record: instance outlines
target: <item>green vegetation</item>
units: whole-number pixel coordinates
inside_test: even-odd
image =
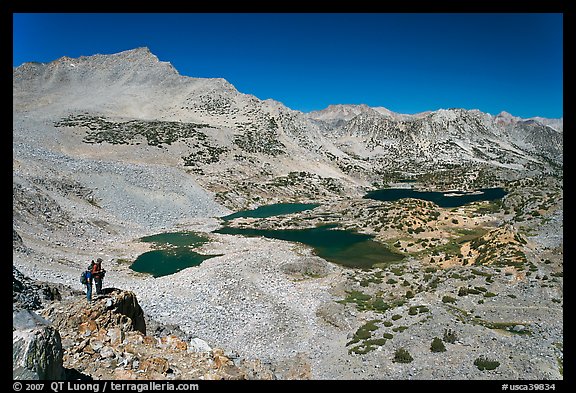
[[[197,111],[202,111],[212,115],[227,115],[234,114],[238,113],[238,108],[232,106],[233,102],[232,99],[218,94],[207,94],[198,96],[200,102],[194,103],[194,107],[181,107],[181,109],[185,109]]]
[[[434,352],[445,352],[446,350],[444,343],[438,337],[434,337],[434,338],[431,344],[431,351]]]
[[[467,242],[472,241],[481,237],[487,233],[487,230],[483,228],[479,228],[477,229],[458,229],[457,228],[456,233],[460,235],[459,237],[454,240],[454,242],[458,244],[462,244]]]
[[[468,287],[460,287],[458,291],[458,296],[466,296],[470,294],[478,294],[481,292],[477,289]]]
[[[284,189],[291,186],[299,188],[301,196],[312,198],[316,198],[320,195],[326,195],[326,190],[333,193],[338,194],[343,193],[343,188],[338,179],[327,177],[323,177],[319,175],[303,171],[293,171],[284,176],[279,176],[274,178],[265,184],[265,187],[270,188],[279,188]]]
[[[381,320],[371,320],[357,329],[351,341],[346,346],[359,342],[361,340],[365,340],[371,338],[372,332],[378,329],[376,325],[377,322],[381,322]]]
[[[409,363],[413,361],[413,358],[408,351],[404,348],[400,348],[395,351],[393,361],[399,363]]]
[[[502,208],[502,201],[500,200],[496,200],[494,201],[484,201],[481,205],[476,208],[475,213],[479,215],[488,215],[498,213]]]
[[[220,155],[228,151],[228,149],[226,148],[210,146],[211,145],[202,145],[203,149],[199,148],[196,152],[190,154],[182,158],[184,162],[184,166],[197,166],[198,163],[206,164],[217,163],[220,159]]]
[[[379,313],[383,313],[387,310],[393,306],[387,303],[386,303],[382,297],[377,296],[373,297],[358,291],[347,291],[347,295],[346,298],[336,302],[343,304],[352,303],[356,304],[356,308],[360,311],[364,311],[371,310]]]
[[[371,298],[371,296],[358,291],[347,291],[347,297],[344,299],[337,302],[344,304],[347,303],[354,303],[358,305],[359,306],[363,306],[365,302],[369,301]]]
[[[477,269],[471,269],[471,273],[477,275],[486,277],[490,277],[493,275],[490,273],[484,272]]]
[[[278,140],[278,135],[277,131],[278,127],[276,120],[272,117],[265,116],[261,124],[245,123],[237,123],[237,128],[243,133],[235,135],[234,143],[243,150],[250,153],[261,153],[273,156],[284,154],[285,145]]]
[[[418,306],[410,306],[408,314],[411,315],[416,315],[420,313],[428,312],[429,310],[426,306],[420,305]]]
[[[210,127],[206,124],[186,123],[170,121],[155,121],[133,120],[125,122],[114,122],[100,116],[92,116],[85,114],[73,115],[54,123],[54,127],[80,127],[88,129],[87,134],[83,140],[86,143],[101,143],[105,142],[113,144],[140,144],[136,141],[138,137],[144,137],[147,141],[148,145],[161,147],[163,143],[169,145],[177,141],[191,138],[196,140],[203,141],[206,139],[206,135],[197,129]]]
[[[377,319],[369,321],[365,324],[358,328],[353,337],[351,341],[346,344],[346,346],[359,343],[359,344],[354,346],[349,349],[348,353],[365,354],[373,350],[377,347],[385,344],[387,338],[385,333],[384,338],[373,338],[371,334],[379,328],[375,324],[382,321]]]
[[[188,123],[171,121],[143,120],[134,120],[123,122],[115,122],[100,116],[92,116],[85,114],[73,115],[54,123],[55,127],[79,127],[87,129],[83,142],[90,144],[110,143],[116,145],[139,145],[141,139],[145,139],[148,145],[161,148],[165,145],[170,145],[177,142],[183,141],[193,150],[189,155],[182,157],[185,166],[196,167],[199,163],[208,164],[219,162],[220,155],[228,151],[228,149],[210,144],[206,135],[198,129],[210,127],[206,124]]]
[[[474,365],[476,365],[478,369],[482,371],[487,370],[493,370],[499,366],[501,364],[497,361],[493,360],[491,360],[483,356],[481,356],[474,361]]]
[[[445,303],[455,303],[456,301],[456,299],[448,295],[446,295],[442,297],[442,302]]]

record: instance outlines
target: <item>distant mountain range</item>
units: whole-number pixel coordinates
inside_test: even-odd
[[[170,63],[161,61],[146,48],[139,48],[110,55],[96,55],[77,58],[64,57],[49,63],[26,63],[13,69],[14,114],[18,118],[34,116],[52,122],[34,135],[34,142],[46,145],[45,135],[56,149],[72,154],[80,142],[99,146],[132,145],[133,150],[117,149],[117,159],[134,161],[142,145],[161,145],[164,164],[188,169],[198,175],[197,181],[232,206],[239,202],[238,197],[254,193],[265,196],[266,192],[258,189],[277,182],[291,173],[306,173],[300,180],[315,183],[310,192],[347,193],[408,176],[416,177],[458,169],[467,180],[461,185],[472,187],[481,179],[507,179],[515,173],[561,173],[563,166],[563,119],[519,118],[503,112],[495,116],[475,110],[452,108],[409,115],[396,113],[385,108],[362,105],[332,105],[324,110],[306,113],[293,110],[274,100],[264,100],[239,92],[225,79],[193,78],[180,75]],[[31,136],[15,131],[15,141]],[[114,151],[108,151],[105,156],[114,156]],[[239,190],[242,180],[246,189]]]

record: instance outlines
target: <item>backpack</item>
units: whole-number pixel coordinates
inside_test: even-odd
[[[81,273],[80,282],[83,284],[87,284],[89,279],[91,278],[91,274],[90,271],[86,270]]]

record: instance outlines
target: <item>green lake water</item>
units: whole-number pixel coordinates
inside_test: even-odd
[[[148,273],[155,277],[158,277],[172,274],[189,267],[200,265],[204,260],[220,255],[203,255],[191,250],[194,248],[207,242],[208,238],[199,235],[193,232],[173,232],[171,233],[163,233],[145,237],[140,239],[141,241],[154,243],[157,249],[141,254],[130,267],[133,271]]]
[[[255,209],[240,211],[221,218],[225,221],[228,221],[233,219],[242,217],[245,218],[264,218],[281,215],[290,214],[313,209],[321,205],[318,204],[309,203],[281,203],[277,204],[273,204],[261,206]]]
[[[334,225],[326,225],[318,227],[294,230],[282,229],[274,229],[268,230],[235,228],[226,226],[213,232],[216,233],[247,236],[252,237],[264,237],[301,243],[310,246],[314,249],[315,254],[331,262],[349,267],[360,268],[369,268],[378,263],[389,263],[401,260],[402,256],[389,250],[384,244],[374,241],[372,236],[358,233],[348,230],[336,229]],[[240,211],[222,218],[225,222],[239,217],[263,218],[299,212],[316,208],[320,204],[308,203],[283,203],[262,206],[253,210]]]
[[[371,235],[357,233],[349,230],[335,229],[335,225],[325,225],[320,227],[292,230],[287,229],[277,230],[244,229],[240,228],[224,227],[213,232],[216,233],[249,236],[254,237],[261,236],[276,239],[302,243],[313,247],[315,254],[331,262],[354,268],[369,268],[378,263],[393,263],[402,260],[403,256],[393,252],[384,244],[374,241]]]
[[[301,229],[272,229],[268,230],[235,228],[225,226],[213,233],[248,236],[255,237],[259,236],[305,244],[313,248],[315,254],[331,262],[354,268],[370,268],[377,264],[389,264],[401,261],[403,256],[391,250],[385,245],[373,240],[373,236],[348,230],[339,229],[334,225],[325,225],[320,227]],[[156,249],[140,255],[129,268],[136,271],[148,273],[156,277],[172,274],[188,267],[200,265],[204,260],[220,255],[204,255],[197,253],[192,249],[208,242],[207,238],[192,232],[173,232],[144,237],[140,240],[154,243]],[[429,200],[443,207],[455,207],[479,200],[492,200],[501,199],[506,193],[502,188],[480,189],[477,194],[455,192],[448,194],[440,192],[423,192],[410,189],[386,189],[371,191],[363,197],[386,201],[393,201],[404,198],[413,198]],[[240,211],[222,218],[225,222],[240,217],[262,218],[299,212],[316,208],[320,204],[283,203],[263,206],[253,210]]]
[[[301,243],[312,247],[315,254],[331,262],[354,268],[370,268],[376,264],[385,264],[399,262],[404,257],[392,251],[384,244],[374,241],[371,235],[357,233],[350,230],[339,229],[334,225],[325,225],[319,227],[290,230],[267,230],[234,228],[226,226],[213,232],[215,233],[258,237],[258,236]],[[220,255],[204,255],[197,253],[193,249],[207,242],[208,238],[193,232],[173,232],[158,234],[141,238],[141,241],[154,243],[156,249],[142,254],[134,262],[130,267],[135,271],[148,273],[156,277],[172,274],[189,267],[200,265],[204,260]],[[248,217],[263,218],[309,210],[320,205],[316,204],[285,203],[263,206],[255,210],[241,211],[222,218],[226,221],[240,217]]]

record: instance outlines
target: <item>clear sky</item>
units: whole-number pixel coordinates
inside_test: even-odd
[[[27,13],[13,15],[13,66],[29,61],[48,62],[63,56],[76,57],[95,54],[109,54],[144,46],[148,47],[161,61],[168,61],[184,76],[225,78],[241,92],[254,95],[261,99],[273,98],[291,108],[305,112],[322,109],[331,104],[366,104],[370,106],[383,106],[398,113],[411,113],[454,107],[479,110],[493,114],[505,111],[523,118],[537,116],[553,118],[563,117],[563,15],[559,13],[468,13],[462,14],[418,13],[244,13],[218,14],[200,13],[178,14],[160,13],[120,14]]]

